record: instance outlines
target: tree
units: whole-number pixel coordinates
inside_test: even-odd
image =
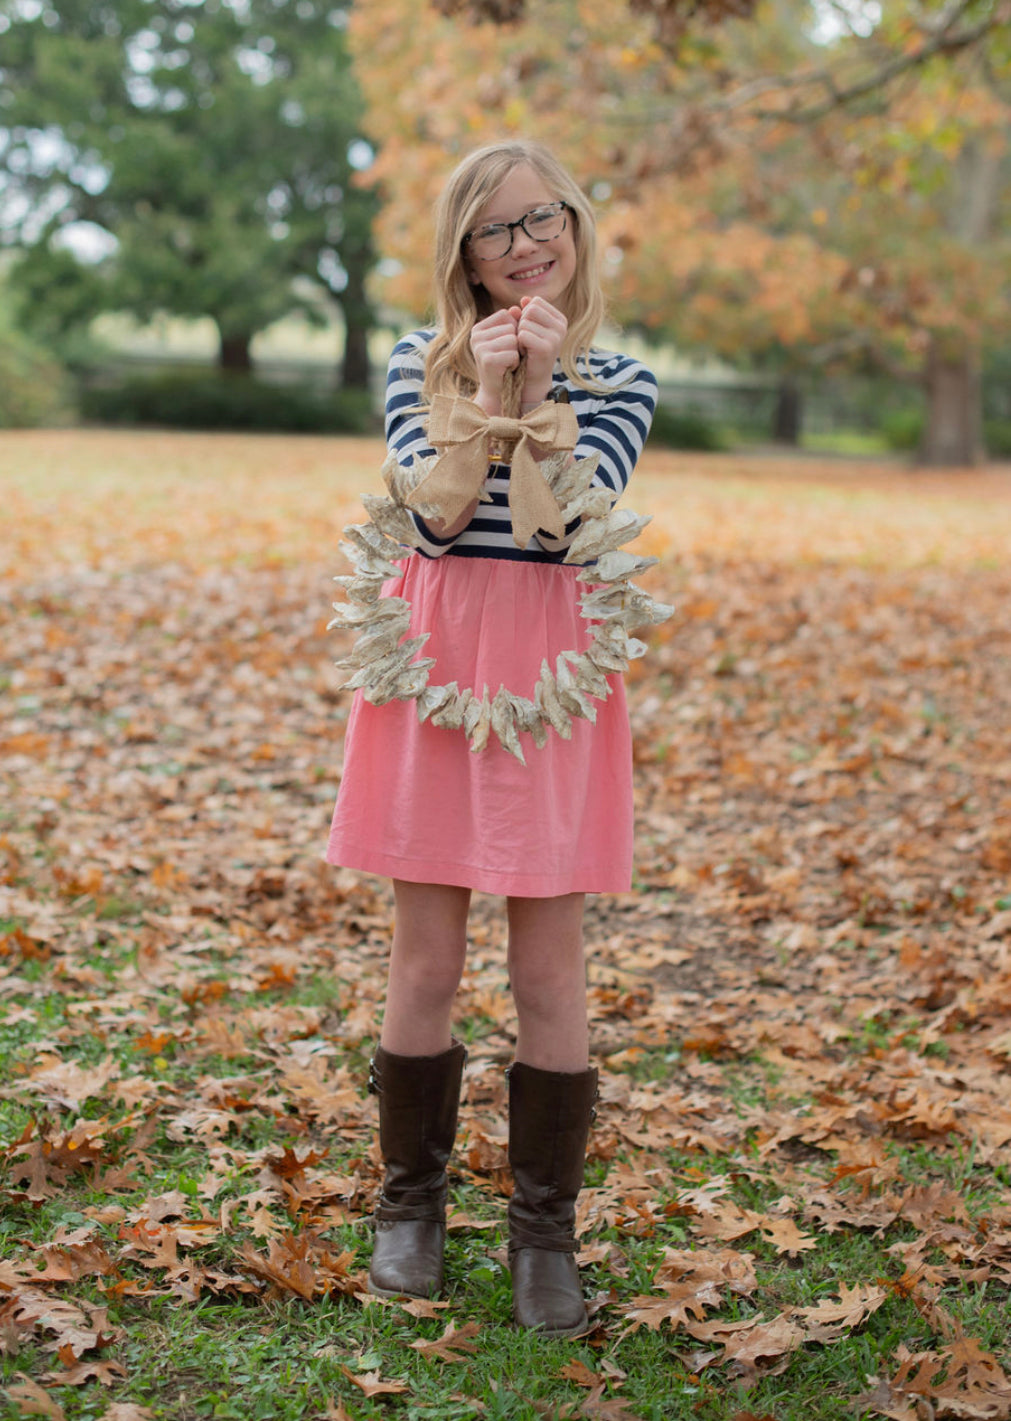
[[[361,355],[372,318],[363,283],[375,257],[370,236],[376,196],[356,183],[357,171],[370,154],[357,122],[361,106],[346,50],[343,8],[314,0],[251,0],[239,7],[212,0],[137,0],[113,7],[98,0],[64,0],[49,7],[0,4],[0,25],[6,19],[3,54],[8,226],[12,239],[33,250],[35,268],[60,260],[60,242],[77,223],[90,222],[117,242],[103,292],[105,303],[149,318],[155,311],[211,316],[219,328],[221,365],[248,369],[252,335],[294,308],[316,314],[319,302],[297,288],[299,276],[326,290],[346,317],[345,383],[365,383]]]
[[[352,17],[351,35],[373,132],[384,146],[377,172],[389,201],[381,221],[381,241],[404,265],[390,292],[416,309],[420,294],[414,270],[425,265],[419,221],[451,160],[464,149],[508,131],[541,136],[561,153],[600,202],[607,245],[606,279],[618,317],[669,333],[683,346],[705,348],[736,358],[775,359],[785,371],[808,362],[875,361],[926,381],[933,428],[946,426],[940,458],[964,464],[976,456],[971,439],[952,439],[943,411],[942,376],[958,343],[969,355],[1007,327],[1006,250],[997,217],[1008,187],[1002,179],[1008,133],[1009,15],[1007,1],[959,0],[931,12],[887,0],[876,22],[867,6],[836,6],[833,32],[825,32],[824,11],[797,0],[767,2],[750,20],[724,19],[717,30],[682,29],[665,43],[655,24],[684,6],[631,3],[631,12],[572,0],[525,0],[522,22],[502,27],[420,11],[409,21],[404,0],[361,0]],[[975,151],[992,155],[990,198],[973,233],[952,233],[944,224],[957,200],[945,193],[942,175],[969,171]],[[947,293],[968,279],[971,299],[952,304]],[[929,437],[926,458],[939,457],[939,440]]]

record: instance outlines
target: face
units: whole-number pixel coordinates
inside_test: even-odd
[[[533,240],[520,226],[513,229],[511,250],[504,257],[484,261],[476,259],[465,244],[463,255],[465,269],[472,284],[485,286],[496,311],[520,304],[523,296],[540,296],[559,307],[576,270],[576,256],[573,213],[566,211],[565,229],[558,236],[546,241]],[[472,224],[474,228],[492,223],[515,221],[534,209],[556,201],[557,197],[532,167],[524,164],[512,170]]]

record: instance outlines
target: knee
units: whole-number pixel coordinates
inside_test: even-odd
[[[557,1012],[559,1000],[571,1001],[580,994],[586,995],[585,968],[581,953],[561,954],[545,951],[535,956],[531,954],[517,955],[510,960],[510,984],[515,1005],[521,1015],[549,1015]]]
[[[463,973],[466,944],[443,940],[437,942],[413,941],[410,946],[402,945],[394,953],[394,969],[422,1011],[430,1004],[434,1006],[455,995]]]

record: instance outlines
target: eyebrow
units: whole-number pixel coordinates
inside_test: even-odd
[[[513,220],[503,215],[487,217],[482,220],[476,220],[469,230],[473,231],[489,225],[504,225]],[[543,207],[550,206],[562,200],[557,198],[546,198],[536,202],[531,206],[524,208],[517,218],[524,217]]]

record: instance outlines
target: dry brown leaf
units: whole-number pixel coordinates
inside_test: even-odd
[[[63,1371],[47,1373],[42,1379],[53,1385],[82,1385],[91,1380],[97,1380],[104,1386],[110,1386],[116,1381],[123,1380],[127,1375],[126,1368],[114,1360],[86,1359],[77,1362]]]
[[[324,1421],[354,1421],[354,1418],[341,1399],[327,1398],[326,1409],[323,1413]]]
[[[23,1373],[17,1373],[18,1379],[7,1390],[8,1397],[17,1407],[20,1414],[46,1417],[53,1421],[65,1421],[65,1413],[62,1407],[39,1385]]]
[[[476,1343],[470,1340],[479,1334],[480,1329],[477,1323],[471,1321],[458,1330],[451,1319],[440,1338],[432,1341],[421,1339],[416,1340],[410,1344],[411,1348],[428,1358],[437,1358],[442,1361],[455,1362],[462,1360],[464,1356],[477,1352],[478,1348]]]
[[[367,1396],[403,1394],[411,1389],[405,1381],[385,1381],[380,1378],[378,1371],[363,1373],[357,1373],[342,1365],[341,1370],[345,1376]]]
[[[424,1319],[437,1317],[452,1305],[448,1300],[435,1300],[423,1298],[413,1298],[409,1301],[398,1301],[398,1305],[406,1312],[419,1319]]]
[[[607,1378],[590,1370],[581,1360],[577,1359],[562,1368],[557,1375],[563,1379],[571,1381],[579,1386],[591,1388],[603,1385]]]

